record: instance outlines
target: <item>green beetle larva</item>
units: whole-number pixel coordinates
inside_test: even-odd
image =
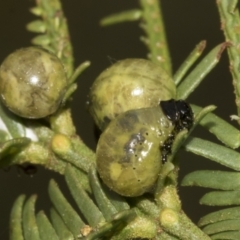
[[[53,54],[40,48],[34,47],[30,47],[26,48],[23,48],[16,51],[9,55],[2,63],[0,69],[0,97],[4,104],[13,112],[21,117],[30,118],[42,118],[55,112],[58,108],[61,102],[67,86],[67,81],[64,68],[60,60]]]
[[[100,74],[94,82],[90,90],[89,97],[89,110],[94,119],[95,122],[100,129],[104,130],[108,123],[118,115],[129,110],[134,109],[144,108],[157,106],[161,100],[167,100],[175,97],[176,93],[176,88],[174,82],[160,66],[148,60],[142,59],[126,59],[117,62]]]
[[[181,100],[170,100],[168,101],[162,101],[158,107],[130,110],[120,115],[111,121],[100,137],[97,148],[97,168],[101,178],[108,187],[123,196],[138,196],[150,190],[153,186],[158,176],[162,165],[167,159],[167,155],[171,153],[171,148],[175,135],[181,130],[191,128],[193,121],[193,115],[190,106],[185,102]]]

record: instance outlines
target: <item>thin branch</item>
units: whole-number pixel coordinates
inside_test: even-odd
[[[150,52],[149,57],[150,60],[154,62],[159,64],[160,63],[163,68],[171,75],[172,70],[171,68],[171,64],[169,52],[166,38],[162,15],[160,2],[157,0],[140,0],[140,3],[142,7],[143,11],[142,16],[143,22],[142,27],[145,31],[147,36],[142,38],[143,41],[147,46]]]

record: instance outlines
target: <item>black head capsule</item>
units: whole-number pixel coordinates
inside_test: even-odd
[[[178,126],[179,124],[180,130],[179,128],[180,131],[184,129],[190,130],[193,124],[193,120],[194,118],[192,110],[189,104],[182,100],[178,100],[177,102],[176,100],[176,107],[180,117],[179,116],[179,121]]]
[[[183,130],[184,129],[188,129],[188,130],[192,127],[193,121],[193,113],[191,108],[189,104],[186,102],[182,100],[177,100],[171,99],[167,101],[162,101],[161,100],[160,105],[163,111],[169,120],[176,124],[179,131]]]
[[[162,101],[161,100],[160,105],[164,113],[170,121],[174,122],[174,123],[178,121],[180,116],[179,117],[179,112],[177,108],[176,101],[173,99],[171,99],[167,101]]]
[[[171,99],[167,101],[161,101],[160,104],[161,107],[163,112],[169,120],[173,122],[175,126],[173,132],[169,136],[169,137],[164,143],[161,147],[162,157],[162,161],[164,164],[167,160],[167,156],[172,153],[171,152],[172,145],[176,134],[181,131],[185,129],[189,130],[192,127],[193,123],[193,113],[191,108],[189,104],[182,100],[177,100]]]

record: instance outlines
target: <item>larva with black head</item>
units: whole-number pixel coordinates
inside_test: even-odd
[[[161,103],[158,107],[130,110],[121,114],[109,123],[107,127],[100,137],[97,148],[97,168],[101,178],[108,187],[121,195],[130,197],[142,195],[144,193],[150,191],[156,181],[163,163],[167,162],[167,156],[171,153],[171,149],[176,133],[186,128],[188,129],[192,126],[193,117],[191,109],[186,102],[186,107],[181,107],[180,101],[170,100]],[[174,102],[174,110],[172,107]],[[189,123],[186,126],[185,122]],[[179,127],[180,125],[185,127]]]

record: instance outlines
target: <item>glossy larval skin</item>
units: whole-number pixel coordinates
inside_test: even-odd
[[[109,122],[120,114],[129,110],[142,108],[153,107],[157,106],[161,100],[167,100],[176,97],[176,87],[173,81],[163,69],[158,65],[148,60],[142,59],[126,59],[117,62],[100,74],[94,82],[90,90],[89,97],[89,110],[96,124],[101,130],[105,129]]]
[[[127,111],[111,121],[101,136],[99,140],[96,153],[97,155],[97,168],[101,178],[108,187],[121,195],[130,197],[139,196],[151,189],[156,181],[162,165],[162,160],[161,147],[171,134],[174,128],[173,122],[169,120],[162,110],[160,106],[156,107],[140,109]]]
[[[52,53],[37,47],[29,47],[27,48],[23,48],[16,51],[9,55],[2,63],[0,69],[0,97],[4,104],[13,112],[21,117],[30,118],[43,118],[55,112],[58,108],[61,102],[67,87],[67,80],[64,68],[60,60]]]

